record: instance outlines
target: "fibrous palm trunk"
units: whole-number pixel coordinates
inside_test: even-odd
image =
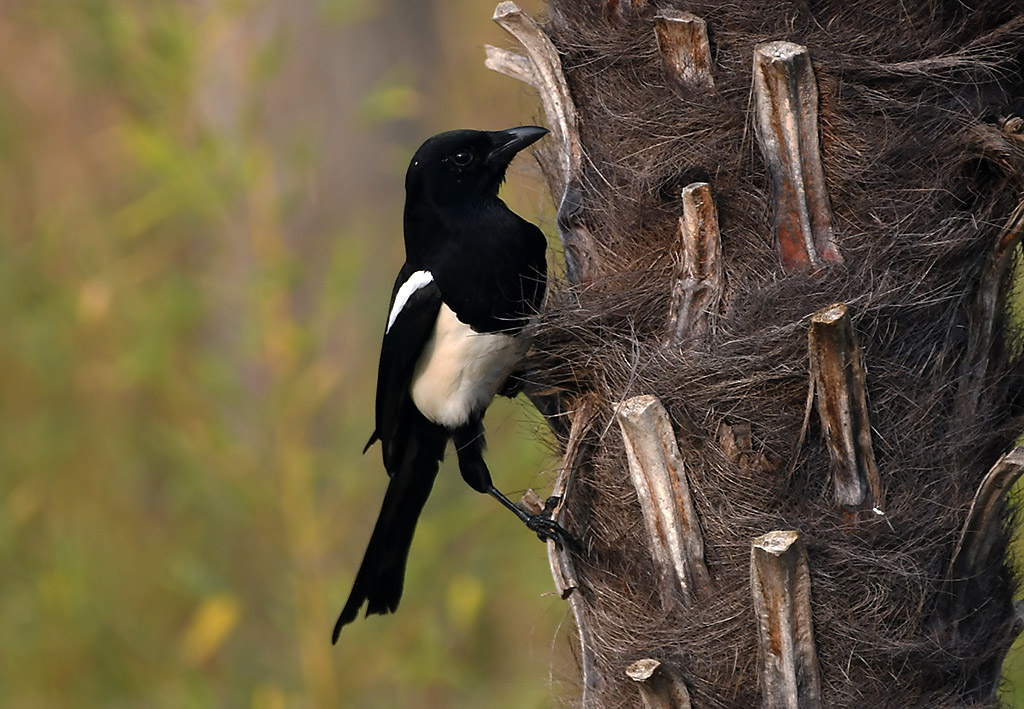
[[[540,160],[556,203],[567,276],[537,328],[527,388],[566,450],[555,512],[580,545],[549,550],[555,579],[577,618],[585,706],[788,707],[993,705],[1003,656],[1018,631],[1012,600],[1015,580],[1006,560],[1009,517],[1004,493],[1024,469],[1024,449],[1010,450],[1022,430],[1024,359],[1007,301],[1023,223],[1024,7],[1021,3],[871,0],[767,2],[551,0],[548,20],[539,25],[507,1],[494,17],[520,41],[526,54],[488,47],[489,66],[537,86],[555,140]]]

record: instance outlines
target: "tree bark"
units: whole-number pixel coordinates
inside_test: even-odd
[[[579,627],[583,706],[717,707],[995,706],[1000,664],[1019,628],[1012,601],[1005,493],[1022,472],[1022,449],[1008,452],[1024,428],[1024,363],[1020,322],[1006,317],[1013,258],[1024,230],[1024,105],[1024,10],[985,0],[970,9],[933,0],[891,9],[863,0],[805,3],[647,2],[550,0],[548,18],[535,22],[507,1],[495,16],[525,48],[525,55],[488,48],[489,66],[537,87],[556,149],[540,157],[553,197],[566,268],[537,327],[527,390],[565,449],[557,517],[580,542],[552,556],[552,571]]]

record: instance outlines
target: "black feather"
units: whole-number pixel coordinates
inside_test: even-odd
[[[448,438],[444,430],[427,420],[413,408],[408,413],[409,419],[404,427],[407,433],[401,461],[394,469],[389,469],[391,477],[377,521],[348,599],[334,627],[331,641],[336,643],[343,626],[355,620],[363,604],[367,603],[367,615],[395,612],[402,594],[405,569],[409,550],[420,514],[431,491]]]

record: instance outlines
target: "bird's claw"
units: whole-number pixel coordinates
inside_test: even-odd
[[[526,524],[529,529],[537,534],[538,538],[544,541],[550,541],[554,542],[557,549],[562,550],[563,542],[571,543],[572,539],[568,532],[555,521],[542,515],[531,515]]]

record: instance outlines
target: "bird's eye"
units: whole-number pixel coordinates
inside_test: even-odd
[[[473,160],[473,154],[467,151],[461,151],[451,156],[453,164],[459,167],[467,167]]]

